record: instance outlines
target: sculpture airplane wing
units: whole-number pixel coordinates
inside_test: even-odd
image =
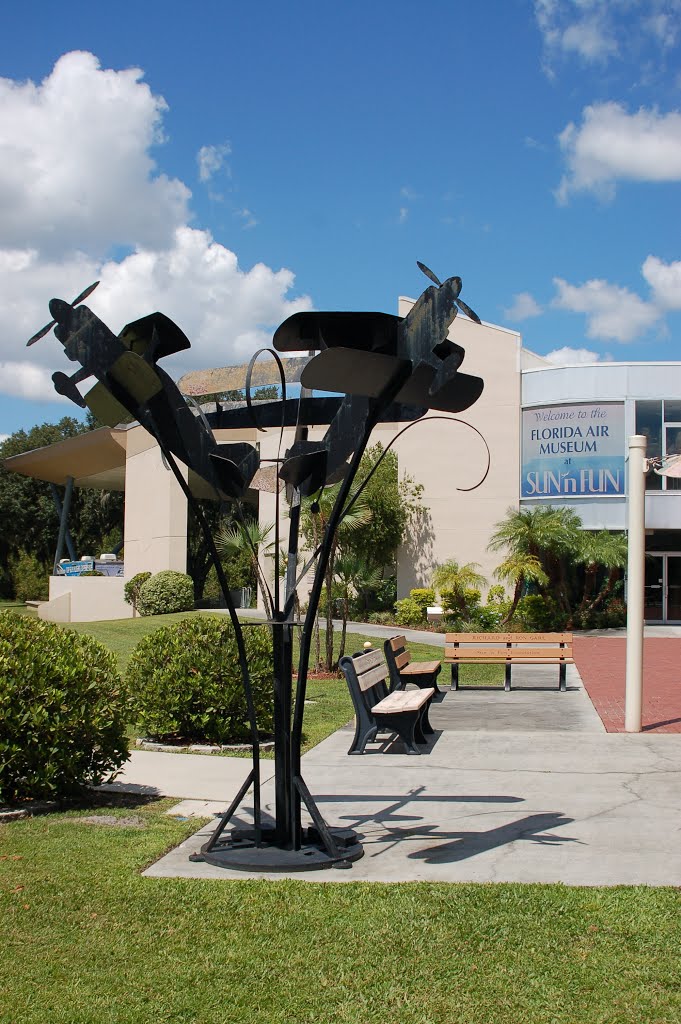
[[[395,403],[455,413],[468,409],[479,397],[484,385],[481,378],[458,372],[465,354],[464,349],[446,337],[459,307],[476,322],[481,322],[476,314],[460,300],[461,278],[453,276],[441,284],[429,270],[426,275],[435,283],[425,290],[405,318],[383,313],[310,312],[294,314],[276,330],[273,345],[279,351],[292,351],[308,348],[317,352],[304,369],[300,379],[304,386],[320,390],[344,392],[346,396],[322,440],[303,442],[286,454],[297,458],[290,468],[285,463],[280,475],[289,482],[296,482],[304,494],[314,493],[322,476],[328,481],[340,471],[360,440],[360,425],[369,413],[371,399],[383,395],[393,379],[406,378],[394,395]],[[307,461],[310,470],[309,477],[301,482]],[[289,481],[287,474],[295,467],[295,480]]]

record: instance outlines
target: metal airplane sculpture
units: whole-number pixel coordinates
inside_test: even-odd
[[[448,339],[448,330],[460,309],[477,324],[480,318],[460,299],[461,279],[454,276],[441,283],[425,265],[418,266],[432,282],[404,318],[382,313],[319,312],[294,314],[274,333],[272,356],[278,369],[282,399],[253,404],[249,389],[259,378],[252,359],[245,376],[247,407],[217,402],[213,414],[192,407],[157,360],[190,347],[185,334],[161,312],[130,323],[116,336],[89,308],[79,304],[93,289],[93,285],[71,303],[54,298],[49,304],[53,320],[29,341],[31,345],[53,327],[69,358],[81,366],[71,377],[61,372],[52,375],[56,389],[112,427],[130,414],[156,438],[205,533],[235,632],[253,751],[251,772],[198,857],[223,866],[269,871],[347,865],[362,854],[361,842],[351,829],[329,829],[303,779],[301,769],[302,731],[310,650],[322,588],[336,531],[363,486],[353,490],[362,457],[377,422],[416,421],[431,409],[455,414],[471,406],[482,393],[483,379],[459,372],[465,349]],[[211,486],[218,498],[240,498],[253,482],[261,458],[252,444],[217,444],[212,427],[233,428],[263,426],[296,427],[292,445],[267,471],[286,486],[290,506],[284,601],[279,597],[279,516],[277,508],[272,622],[275,759],[275,825],[263,825],[260,800],[260,740],[243,634],[208,524],[176,461],[180,460]],[[297,574],[301,500],[337,480],[340,484],[319,548],[304,623],[294,622],[295,589],[310,564]],[[253,827],[222,835],[251,786],[253,795]],[[301,626],[295,697],[293,701],[293,629]],[[324,424],[328,427],[322,440],[308,440],[308,427]],[[301,397],[286,398],[286,380],[301,382]],[[281,359],[277,354],[306,351],[313,353],[308,361]],[[97,382],[83,397],[76,386],[92,376]],[[303,829],[301,805],[305,805],[314,824]]]

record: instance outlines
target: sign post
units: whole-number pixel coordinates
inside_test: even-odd
[[[642,727],[643,638],[644,630],[644,579],[645,557],[645,479],[648,466],[646,455],[647,438],[643,435],[633,435],[628,438],[629,464],[628,495],[628,570],[626,668],[625,707],[625,732],[640,732]]]

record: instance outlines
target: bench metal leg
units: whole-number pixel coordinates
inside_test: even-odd
[[[408,712],[404,711],[393,714],[383,714],[375,716],[380,720],[379,729],[384,727],[393,731],[401,738],[404,744],[406,753],[412,755],[420,755],[415,740],[415,732],[420,712]]]
[[[511,691],[512,688],[511,683],[511,672],[512,666],[510,662],[507,662],[505,666],[505,680],[504,687],[505,691]]]
[[[366,744],[376,738],[377,729],[376,725],[370,726],[362,725],[358,719],[356,726],[355,735],[351,746],[347,753],[351,755],[359,755],[364,754]]]
[[[559,690],[565,692],[566,690],[566,670],[567,666],[566,663],[561,663],[559,667]]]
[[[458,691],[459,677],[459,664],[453,662],[451,665],[451,690]]]

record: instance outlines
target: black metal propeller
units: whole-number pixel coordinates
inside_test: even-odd
[[[454,301],[461,311],[477,323],[481,323],[480,319],[476,313],[460,298],[456,297]],[[439,288],[442,284],[435,274],[424,264],[416,260],[418,268]]]
[[[56,323],[53,319],[39,331],[30,338],[27,343],[27,347],[31,346],[45,336]],[[96,281],[79,294],[70,305],[74,307],[84,300],[93,292],[100,282]]]

